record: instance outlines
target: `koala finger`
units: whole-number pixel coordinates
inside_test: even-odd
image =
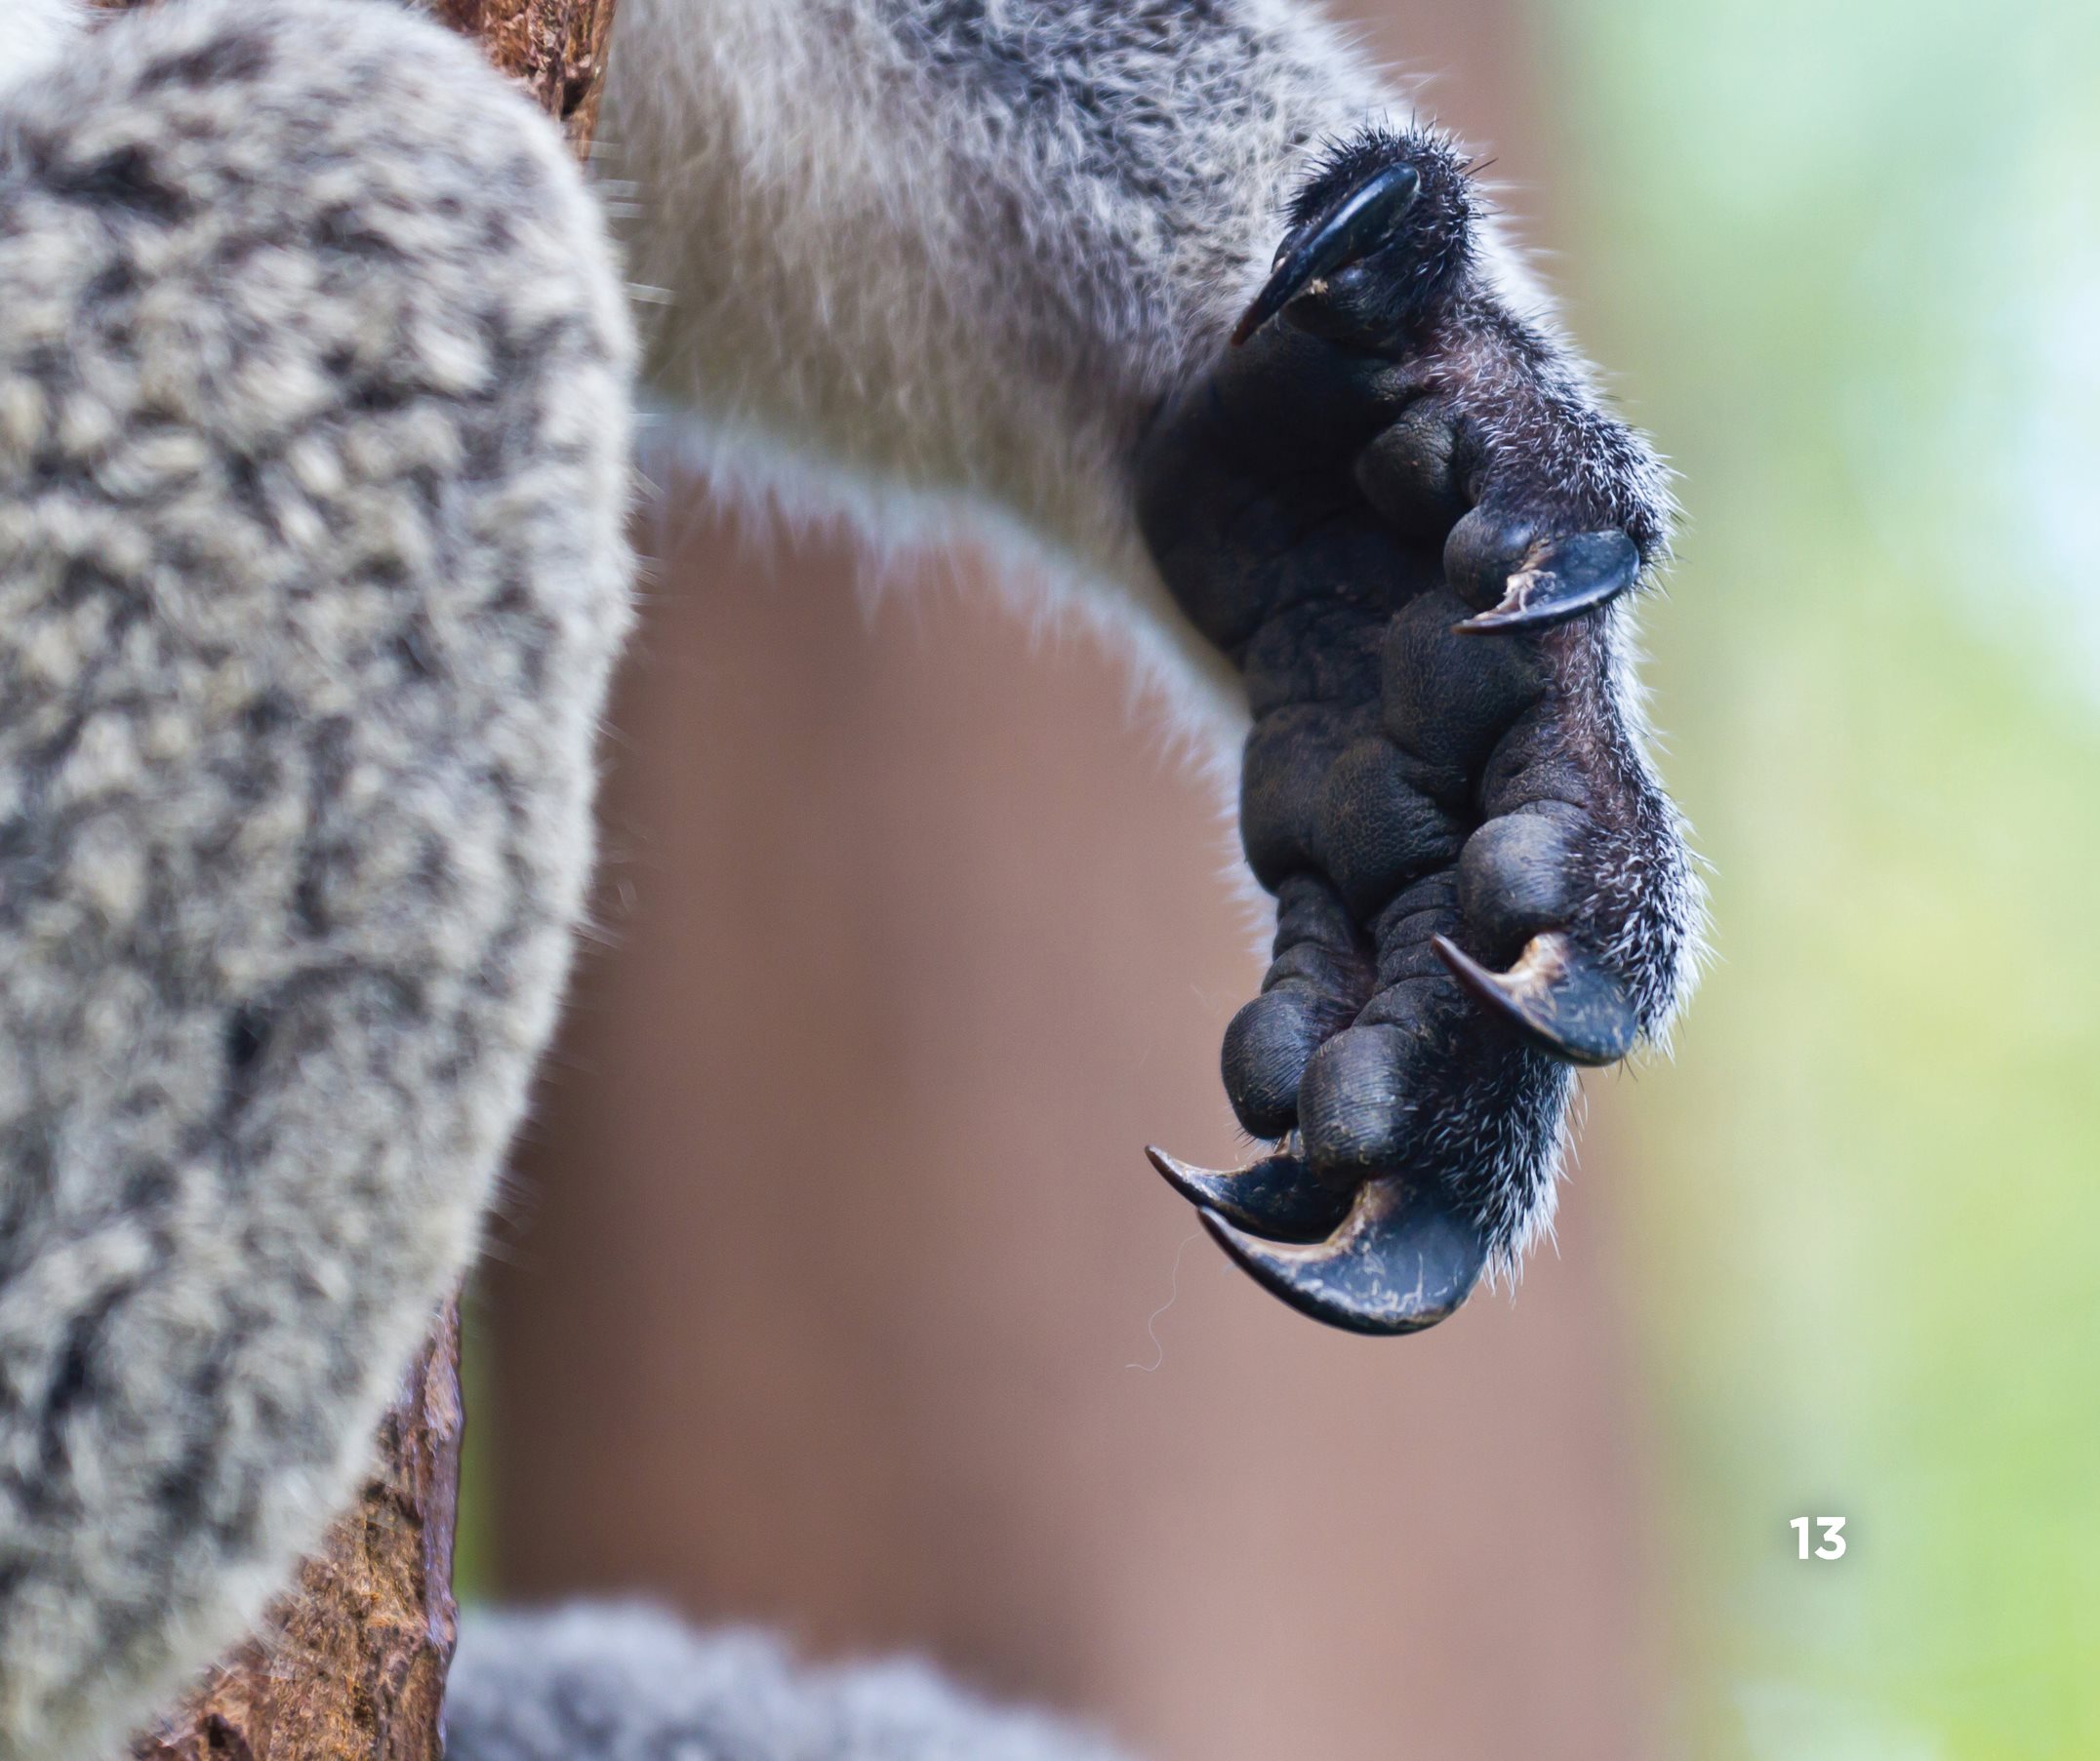
[[[1457,867],[1461,927],[1435,949],[1470,995],[1557,1056],[1585,1064],[1613,1063],[1631,1053],[1643,1034],[1659,1028],[1675,999],[1680,952],[1689,932],[1687,876],[1673,816],[1651,786],[1603,695],[1609,663],[1596,643],[1572,627],[1550,638],[1555,681],[1501,737],[1483,770],[1478,800],[1485,819],[1468,841]],[[1507,635],[1490,642],[1523,645],[1535,639]]]
[[[1220,1206],[1202,1220],[1227,1253],[1271,1292],[1315,1319],[1355,1332],[1389,1335],[1418,1331],[1447,1317],[1463,1302],[1490,1263],[1511,1260],[1541,1214],[1541,1163],[1559,1130],[1570,1079],[1567,1064],[1535,1052],[1499,1021],[1474,1008],[1448,977],[1404,958],[1397,963],[1416,972],[1380,990],[1352,1026],[1326,1043],[1309,1063],[1302,1085],[1299,1153],[1317,1190],[1354,1192],[1347,1215],[1326,1238],[1305,1246],[1270,1247]],[[1449,904],[1409,916],[1451,922]]]
[[[1272,1294],[1312,1318],[1348,1331],[1384,1336],[1418,1332],[1448,1318],[1471,1295],[1487,1261],[1486,1246],[1478,1227],[1451,1208],[1436,1190],[1394,1180],[1373,1181],[1358,1190],[1343,1222],[1326,1239],[1296,1246],[1277,1246],[1255,1237],[1214,1207],[1201,1212],[1201,1221],[1230,1258]]]
[[[1393,529],[1413,537],[1442,539],[1468,511],[1466,493],[1468,451],[1463,432],[1447,400],[1432,396],[1418,397],[1359,454],[1353,468],[1356,484],[1374,509]]]
[[[1310,215],[1303,216],[1279,248],[1271,277],[1240,318],[1231,338],[1234,346],[1241,345],[1299,296],[1337,276],[1389,242],[1422,193],[1422,176],[1415,166],[1400,160],[1381,167],[1359,182],[1346,184]]]
[[[1509,971],[1497,974],[1478,963],[1448,938],[1439,937],[1434,944],[1459,981],[1475,999],[1525,1031],[1549,1051],[1577,1064],[1603,1065],[1619,1061],[1633,1051],[1639,1035],[1639,1021],[1625,989],[1597,959],[1581,950],[1564,932],[1550,932],[1533,939]]]
[[[1181,1195],[1257,1235],[1280,1240],[1316,1240],[1330,1233],[1348,1213],[1353,1189],[1318,1181],[1305,1161],[1296,1137],[1300,1085],[1306,1065],[1322,1043],[1347,1026],[1369,993],[1374,978],[1362,940],[1329,887],[1310,873],[1299,873],[1279,884],[1276,952],[1261,994],[1238,1012],[1228,1029],[1221,1060],[1226,1089],[1243,1128],[1256,1137],[1285,1141],[1282,1149],[1238,1171],[1199,1169],[1151,1146],[1147,1153],[1154,1168]]]
[[[1478,508],[1457,523],[1446,548],[1446,573],[1462,594],[1480,585],[1483,573],[1490,587],[1499,580],[1499,593],[1484,610],[1453,626],[1461,632],[1476,634],[1544,627],[1603,606],[1636,584],[1642,567],[1638,551],[1623,531],[1577,532],[1536,540],[1515,555],[1495,555],[1485,572],[1479,566],[1480,558],[1470,554],[1468,527],[1482,515]],[[1481,522],[1489,527],[1487,550],[1509,531],[1509,523]],[[1453,547],[1461,549],[1460,559],[1453,561]]]
[[[1370,993],[1374,975],[1359,934],[1330,888],[1314,874],[1294,875],[1280,884],[1274,956],[1260,995],[1240,1010],[1228,1028],[1221,1057],[1226,1092],[1243,1128],[1258,1138],[1280,1139],[1297,1126],[1300,1082],[1306,1065],[1319,1046],[1353,1020]]]
[[[1183,1162],[1153,1145],[1146,1151],[1152,1166],[1182,1197],[1198,1206],[1207,1217],[1215,1217],[1234,1231],[1266,1240],[1310,1243],[1327,1239],[1349,1214],[1356,1196],[1352,1190],[1324,1183],[1313,1178],[1301,1156],[1287,1142],[1285,1147],[1239,1170],[1214,1171]]]
[[[1583,1065],[1615,1063],[1634,1050],[1641,1024],[1630,995],[1597,958],[1581,947],[1563,927],[1580,916],[1587,890],[1584,874],[1596,828],[1583,811],[1561,802],[1546,800],[1484,822],[1468,841],[1458,865],[1461,913],[1472,940],[1498,961],[1514,959],[1507,972],[1496,973],[1446,936],[1435,937],[1434,949],[1468,993],[1558,1056]]]

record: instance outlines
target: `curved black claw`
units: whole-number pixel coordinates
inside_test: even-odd
[[[1539,545],[1524,559],[1524,566],[1509,577],[1504,596],[1494,608],[1454,624],[1453,629],[1466,633],[1489,633],[1549,626],[1609,602],[1635,584],[1640,571],[1640,554],[1632,540],[1622,531],[1596,531],[1563,537]]]
[[[1371,1181],[1359,1190],[1347,1221],[1326,1241],[1307,1246],[1272,1246],[1245,1233],[1212,1210],[1200,1213],[1204,1225],[1227,1253],[1266,1289],[1310,1317],[1342,1329],[1371,1335],[1398,1335],[1423,1330],[1448,1317],[1467,1300],[1484,1268],[1487,1246],[1475,1225],[1453,1215],[1439,1199],[1396,1177]]]
[[[1187,1164],[1151,1145],[1146,1153],[1156,1171],[1184,1197],[1258,1237],[1284,1242],[1315,1242],[1325,1239],[1348,1215],[1353,1194],[1319,1182],[1299,1156],[1284,1150],[1236,1171],[1213,1171]]]
[[[1636,1012],[1619,981],[1597,962],[1578,949],[1564,933],[1555,931],[1534,936],[1508,973],[1497,974],[1478,963],[1445,936],[1434,937],[1433,946],[1462,986],[1488,1009],[1524,1031],[1554,1054],[1578,1064],[1606,1065],[1626,1058],[1637,1042],[1639,1026]]]
[[[1332,209],[1310,221],[1296,238],[1286,240],[1270,278],[1240,319],[1231,338],[1234,346],[1243,343],[1316,280],[1333,274],[1384,244],[1420,194],[1422,177],[1412,164],[1392,164],[1347,193]]]

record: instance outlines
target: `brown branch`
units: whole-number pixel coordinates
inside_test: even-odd
[[[379,1468],[264,1621],[264,1633],[214,1667],[184,1703],[133,1744],[136,1761],[441,1761],[442,1699],[457,1635],[451,1581],[463,1413],[459,1378],[459,1319],[457,1300],[447,1301],[378,1435]],[[586,156],[597,116],[615,0],[435,0],[438,18],[484,42],[492,60],[562,122],[579,156]],[[140,0],[98,0],[115,10]]]

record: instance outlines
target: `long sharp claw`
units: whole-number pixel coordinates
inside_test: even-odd
[[[1278,1241],[1311,1242],[1324,1239],[1348,1214],[1353,1194],[1320,1183],[1298,1155],[1285,1151],[1264,1158],[1238,1171],[1213,1171],[1187,1164],[1152,1146],[1146,1153],[1155,1169],[1182,1196],[1257,1236]]]
[[[1402,163],[1390,166],[1350,192],[1329,211],[1307,223],[1300,236],[1287,241],[1267,283],[1242,315],[1231,338],[1234,345],[1242,344],[1315,280],[1334,274],[1383,244],[1419,195],[1421,179],[1414,166]]]
[[[1478,963],[1446,937],[1434,937],[1433,945],[1459,982],[1481,1004],[1532,1036],[1548,1050],[1572,1062],[1591,1065],[1612,1064],[1629,1055],[1638,1037],[1638,1022],[1634,1009],[1616,979],[1558,931],[1534,936],[1508,973],[1497,974]]]
[[[1368,1182],[1358,1193],[1347,1221],[1326,1241],[1307,1246],[1274,1246],[1248,1235],[1213,1210],[1201,1213],[1204,1224],[1228,1255],[1269,1291],[1303,1313],[1330,1325],[1363,1334],[1390,1335],[1417,1332],[1447,1318],[1467,1300],[1484,1268],[1486,1249],[1477,1227],[1454,1215],[1438,1198],[1395,1177]]]
[[[1527,556],[1524,566],[1508,578],[1504,596],[1494,608],[1454,624],[1455,631],[1466,633],[1491,633],[1549,626],[1609,602],[1633,585],[1640,573],[1640,557],[1632,540],[1620,531],[1600,531],[1574,535],[1548,541]]]

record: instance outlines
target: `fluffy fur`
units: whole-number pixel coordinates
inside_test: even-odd
[[[470,1616],[464,1621],[447,1701],[448,1761],[1121,1761],[1120,1753],[1097,1739],[1041,1715],[992,1707],[951,1688],[919,1663],[905,1661],[818,1669],[798,1667],[776,1641],[750,1632],[699,1636],[646,1607],[611,1607],[534,1615]]]
[[[339,0],[189,0],[109,27],[0,108],[0,1755],[83,1760],[243,1628],[357,1481],[384,1397],[474,1244],[480,1211],[552,1018],[588,862],[592,739],[610,660],[626,623],[626,316],[595,211],[556,134],[457,39],[392,10]]]
[[[85,20],[76,0],[5,0],[0,11],[0,94],[44,72],[71,47]]]
[[[1237,684],[1165,595],[1130,515],[1129,462],[1138,432],[1166,390],[1217,346],[1272,251],[1282,206],[1312,145],[1384,100],[1359,61],[1309,8],[1276,0],[1071,0],[1041,6],[977,0],[624,0],[618,19],[600,158],[634,192],[638,218],[627,242],[634,278],[665,297],[644,327],[651,381],[730,440],[716,455],[792,452],[882,492],[951,497],[988,509],[1064,566],[1057,578],[1115,620],[1171,635],[1183,684],[1224,739],[1236,739]]]

